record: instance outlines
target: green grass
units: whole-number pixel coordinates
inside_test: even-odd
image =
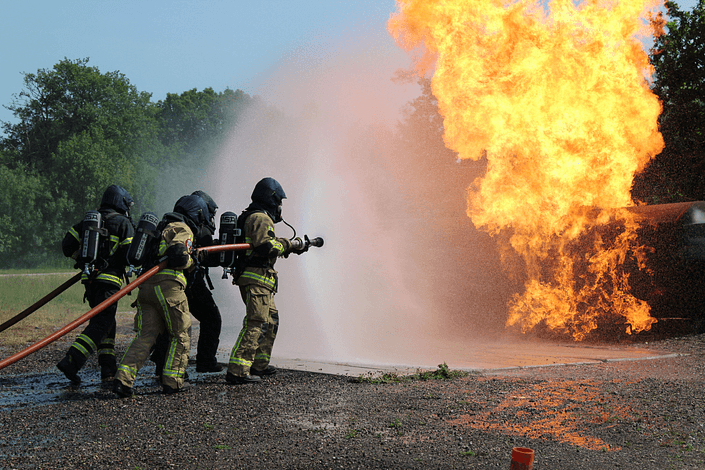
[[[6,345],[13,345],[38,340],[67,324],[89,310],[88,303],[83,304],[84,286],[78,282],[39,309],[14,325],[0,333],[0,343]],[[41,299],[76,274],[76,270],[55,270],[47,269],[34,271],[20,270],[0,270],[0,324],[12,318]]]
[[[75,274],[79,270],[69,267],[64,266],[60,267],[46,267],[31,269],[0,269],[0,275],[27,274],[37,274],[60,273],[64,273],[68,275]]]

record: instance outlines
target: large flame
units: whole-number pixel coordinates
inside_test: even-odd
[[[475,226],[506,242],[503,246],[505,265],[524,279],[524,292],[515,296],[509,307],[508,323],[526,331],[541,323],[581,339],[595,327],[601,315],[622,315],[633,331],[648,330],[653,322],[648,305],[629,295],[629,280],[620,268],[629,252],[641,263],[643,252],[636,246],[635,223],[628,211],[615,209],[634,205],[629,194],[633,178],[664,146],[656,123],[662,106],[650,91],[646,79],[652,71],[641,41],[653,35],[649,13],[660,5],[652,0],[601,0],[576,3],[570,0],[554,0],[549,2],[481,0],[398,0],[398,12],[391,17],[387,28],[403,48],[421,50],[415,65],[419,74],[433,72],[432,87],[444,119],[446,145],[459,153],[461,159],[487,159],[487,173],[469,187],[468,214]],[[625,231],[610,237],[596,234],[590,247],[584,247],[584,238],[594,227],[607,222],[608,213]],[[574,249],[580,239],[581,250]]]

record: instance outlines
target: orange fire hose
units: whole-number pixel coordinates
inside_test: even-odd
[[[0,362],[0,370],[7,366],[12,364],[34,352],[35,352],[63,336],[93,317],[117,301],[125,295],[133,290],[166,266],[167,261],[162,261],[161,263],[145,272],[132,282],[123,287],[117,292],[83,315],[59,330],[40,341],[17,353],[1,361]],[[251,244],[230,244],[228,245],[218,245],[200,248],[198,250],[212,253],[224,251],[242,250],[250,248]]]
[[[17,323],[31,314],[66,290],[81,279],[81,274],[80,272],[62,284],[54,290],[32,305],[13,317],[9,319],[0,325],[0,332],[1,332]]]

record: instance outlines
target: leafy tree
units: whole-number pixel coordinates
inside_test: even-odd
[[[2,124],[7,135],[5,145],[17,152],[18,162],[23,162],[43,174],[51,174],[57,169],[53,157],[59,146],[67,137],[84,133],[102,132],[104,139],[119,143],[120,150],[134,153],[135,138],[142,135],[153,126],[153,114],[150,94],[138,92],[120,72],[100,73],[98,69],[87,65],[88,59],[72,61],[65,59],[54,66],[52,70],[41,69],[35,74],[25,74],[24,82],[26,87],[16,98],[14,103],[8,107],[21,122],[14,124]]]
[[[635,181],[632,194],[637,199],[654,203],[664,203],[705,198],[705,96],[705,0],[700,0],[691,12],[681,11],[675,2],[667,2],[668,14],[667,33],[656,39],[650,55],[655,70],[653,90],[663,103],[663,111],[658,122],[665,141],[665,148]]]
[[[204,171],[219,152],[225,139],[243,117],[244,111],[261,102],[258,98],[252,98],[240,90],[227,90],[219,93],[208,87],[200,92],[194,89],[178,94],[169,93],[164,100],[156,103],[157,112],[155,116],[158,126],[158,143],[164,150],[151,165],[158,169],[162,178],[172,182],[169,188],[157,188],[152,186],[152,190],[158,195],[162,202],[167,201],[171,204],[182,194],[183,187],[189,190],[202,188],[193,187],[194,182],[203,180]]]
[[[4,225],[0,238],[0,267],[29,267],[61,261],[59,244],[67,228],[81,218],[87,210],[96,208],[104,190],[109,184],[120,184],[132,194],[137,204],[132,213],[136,216],[147,210],[155,210],[156,201],[173,203],[174,191],[180,194],[180,181],[190,190],[194,180],[199,180],[203,167],[248,108],[258,106],[267,111],[261,100],[249,96],[240,90],[217,93],[209,87],[201,92],[190,90],[181,94],[168,94],[166,99],[155,104],[150,101],[151,94],[138,91],[123,74],[116,72],[101,73],[97,68],[88,65],[88,59],[72,61],[65,59],[51,68],[25,74],[23,89],[8,108],[17,117],[18,123],[2,123],[6,136],[0,140],[0,183],[5,188],[0,204],[0,221]]]
[[[150,102],[150,94],[138,92],[120,72],[100,73],[98,69],[87,65],[88,59],[72,61],[64,59],[51,69],[25,74],[25,89],[16,96],[13,104],[8,107],[20,121],[16,124],[2,123],[6,136],[2,142],[2,177],[17,184],[11,192],[23,190],[12,204],[20,204],[13,209],[26,208],[41,228],[27,237],[31,231],[27,218],[11,216],[12,221],[23,226],[16,232],[23,234],[20,239],[32,247],[32,252],[49,254],[56,251],[56,244],[67,228],[82,216],[85,211],[96,206],[105,188],[114,183],[122,185],[139,200],[138,172],[145,149],[154,151],[156,138],[155,106]],[[26,248],[22,250],[11,249],[12,256],[2,260],[6,263],[20,264],[36,257]],[[7,245],[8,249],[17,245],[16,234]]]
[[[157,103],[158,111],[157,117],[160,124],[160,140],[163,145],[172,149],[179,149],[187,153],[194,153],[206,142],[212,145],[225,135],[227,130],[231,129],[244,107],[250,104],[253,99],[239,89],[235,91],[228,89],[221,93],[217,93],[211,88],[207,88],[200,92],[194,89],[185,92],[180,95],[168,93],[166,99]]]
[[[62,214],[67,203],[66,198],[50,198],[43,189],[44,185],[42,178],[21,164],[11,168],[3,162],[0,166],[0,184],[3,188],[3,196],[0,200],[0,218],[3,228],[0,238],[0,264],[4,267],[16,267],[40,264],[49,258],[56,259],[48,253],[58,252],[57,238],[59,234],[55,221],[56,214]]]

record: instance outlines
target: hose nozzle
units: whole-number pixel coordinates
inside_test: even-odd
[[[306,235],[304,235],[304,238],[306,246],[322,247],[324,243],[324,242],[323,238],[319,237],[318,237],[311,239]]]

